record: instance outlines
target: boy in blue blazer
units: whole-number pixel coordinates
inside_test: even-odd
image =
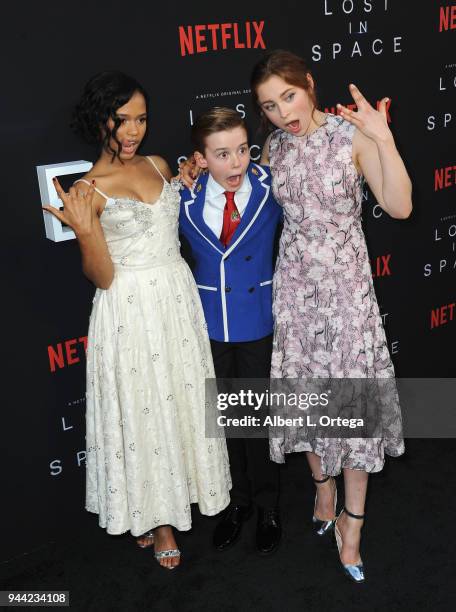
[[[270,169],[251,162],[246,125],[240,115],[232,109],[216,107],[199,116],[192,128],[192,140],[196,165],[208,171],[199,177],[191,190],[186,188],[181,192],[180,233],[189,246],[194,263],[193,270],[205,314],[217,378],[270,378],[273,322],[272,307],[273,252],[276,233],[282,217],[281,209],[272,195]],[[221,551],[237,541],[243,522],[251,516],[253,502],[258,508],[256,543],[259,552],[266,554],[276,549],[282,536],[278,508],[279,482],[278,466],[269,459],[269,440],[256,438],[227,438],[233,484],[231,502],[214,532],[214,545]]]

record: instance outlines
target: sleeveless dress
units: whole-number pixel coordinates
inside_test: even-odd
[[[309,441],[307,428],[287,427],[270,439],[271,459],[282,464],[286,452],[311,451],[320,456],[323,474],[337,475],[343,467],[373,472],[383,469],[384,453],[397,457],[404,452],[400,411],[392,364],[374,290],[368,253],[361,224],[362,190],[363,179],[358,173],[352,159],[352,141],[355,127],[341,118],[327,113],[325,123],[308,136],[297,137],[280,130],[274,131],[270,144],[270,162],[274,195],[284,210],[284,224],[273,283],[273,313],[275,322],[271,378],[335,378],[362,379],[391,378],[388,397],[380,398],[385,407],[384,438],[316,438]]]
[[[215,378],[203,310],[192,273],[180,254],[178,235],[179,194],[162,176],[152,159],[148,158],[163,179],[163,190],[153,205],[132,199],[109,197],[98,191],[107,201],[100,220],[115,270],[114,279],[108,290],[96,289],[88,332],[86,436],[87,455],[86,510],[99,514],[99,524],[111,534],[120,534],[129,530],[135,537],[160,525],[171,525],[180,530],[191,529],[191,503],[197,502],[202,514],[215,515],[228,505],[231,484],[225,438],[205,439],[205,418],[210,419],[215,415],[215,403],[205,401],[205,378]]]

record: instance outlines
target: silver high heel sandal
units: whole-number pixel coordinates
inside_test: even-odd
[[[180,558],[181,554],[180,550],[178,549],[168,549],[170,550],[165,550],[157,552],[154,553],[155,559],[157,560],[161,567],[162,567],[169,570],[174,570],[174,569],[179,566],[165,566],[160,563],[160,560],[164,558]]]
[[[334,484],[334,519],[328,520],[324,520],[318,519],[315,515],[315,511],[317,500],[317,494],[316,492],[314,506],[314,511],[312,519],[315,529],[315,533],[320,536],[322,536],[330,532],[334,525],[336,516],[337,496],[337,489],[335,481],[331,476],[327,476],[320,480],[317,479],[312,476],[313,480],[316,485],[324,483],[331,479]]]
[[[136,541],[138,546],[139,547],[144,549],[153,546],[154,542],[154,530],[152,529],[139,536]],[[142,538],[146,540],[146,541],[142,543],[138,541]]]
[[[340,561],[344,572],[350,579],[356,583],[361,583],[365,581],[364,567],[360,556],[358,564],[344,564]],[[340,555],[342,547],[342,537],[337,527],[337,522],[344,511],[349,516],[356,519],[363,520],[365,515],[357,515],[352,513],[345,508],[343,508],[336,520],[334,526],[334,534],[340,560]]]

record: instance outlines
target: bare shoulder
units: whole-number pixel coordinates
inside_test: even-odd
[[[157,155],[150,155],[149,158],[152,159],[160,171],[168,181],[172,178],[173,175],[169,166],[165,159]]]
[[[103,187],[98,183],[102,183],[104,178],[100,170],[100,165],[98,161],[92,165],[90,170],[84,175],[77,179],[78,182],[72,183],[79,191],[86,192],[89,188],[90,184],[95,180],[95,186],[103,190]]]
[[[89,188],[92,183],[92,180],[95,180],[93,176],[91,176],[89,172],[87,174],[83,176],[78,179],[73,183],[73,187],[79,192],[84,194],[84,195],[88,192]],[[95,192],[94,196],[99,194]]]
[[[86,195],[93,181],[95,180],[94,187],[101,188],[97,179],[99,178],[96,172],[93,172],[93,167],[89,172],[73,183],[73,186],[77,191]],[[98,191],[94,191],[93,196],[93,202],[98,214],[100,214],[104,208],[106,200]]]

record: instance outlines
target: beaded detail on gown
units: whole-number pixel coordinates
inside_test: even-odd
[[[115,269],[114,280],[108,290],[97,289],[90,318],[87,359],[87,461],[86,510],[99,514],[99,523],[111,534],[119,534],[129,530],[136,537],[157,526],[169,524],[180,530],[191,528],[191,503],[197,502],[202,514],[215,515],[228,505],[231,484],[225,439],[205,439],[205,412],[215,410],[215,403],[205,401],[205,378],[215,377],[202,306],[192,273],[180,254],[178,235],[179,194],[164,180],[162,193],[154,205],[126,198],[108,198],[100,220]]]
[[[271,377],[276,378],[394,378],[394,372],[374,290],[368,253],[361,224],[362,180],[352,161],[353,126],[341,118],[328,113],[325,124],[306,137],[297,137],[279,130],[273,133],[270,144],[270,158],[274,195],[284,210],[284,223],[273,285],[273,311],[275,325]],[[381,470],[384,463],[384,452],[396,457],[404,452],[400,411],[395,383],[391,380],[385,438],[321,438],[308,441],[304,430],[290,427],[269,442],[273,461],[283,462],[286,452],[313,451],[321,457],[323,474],[336,475],[345,467],[373,472]]]

